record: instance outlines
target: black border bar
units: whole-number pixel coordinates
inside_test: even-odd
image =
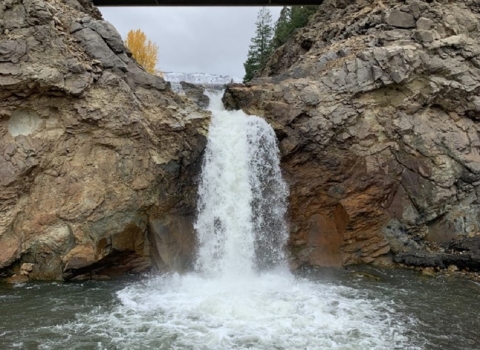
[[[93,0],[93,3],[97,6],[112,6],[116,7],[121,6],[278,6],[301,5],[320,5],[323,0]]]

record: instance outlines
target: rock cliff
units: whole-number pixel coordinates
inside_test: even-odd
[[[389,264],[393,261],[410,265],[446,267],[452,263],[473,271],[479,268],[480,196],[480,2],[476,0],[449,1],[391,0],[325,0],[307,27],[295,33],[292,39],[274,53],[264,71],[248,85],[231,85],[223,98],[228,106],[263,116],[274,126],[280,143],[283,167],[290,186],[291,247],[295,265],[345,265],[357,263]]]
[[[120,36],[112,25],[105,21],[89,0],[2,0],[0,6],[0,277],[27,275],[31,279],[65,279],[108,276],[120,273],[145,271],[154,264],[161,269],[183,269],[188,267],[194,242],[192,224],[196,198],[195,181],[206,139],[209,116],[185,98],[172,93],[169,85],[161,78],[149,74],[133,61]]]

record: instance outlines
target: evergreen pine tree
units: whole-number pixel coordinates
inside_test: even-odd
[[[272,51],[271,43],[273,34],[272,21],[272,17],[270,11],[264,7],[259,12],[257,16],[255,37],[251,39],[252,44],[250,45],[246,61],[244,64],[245,71],[244,82],[250,81],[260,69],[264,67]]]
[[[294,29],[303,27],[307,25],[310,18],[317,10],[318,9],[318,5],[312,5],[308,6],[292,6],[291,15],[291,24],[293,28]]]
[[[275,31],[273,40],[272,45],[274,49],[284,44],[292,35],[295,29],[303,27],[307,24],[311,16],[315,13],[318,8],[318,5],[311,5],[309,6],[298,6],[284,7],[281,12],[280,16],[275,25]]]
[[[279,18],[275,24],[274,36],[272,43],[272,47],[276,48],[282,45],[286,42],[292,31],[291,26],[291,14],[292,10],[291,7],[286,6],[282,8]]]

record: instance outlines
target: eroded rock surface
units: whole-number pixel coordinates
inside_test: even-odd
[[[480,235],[480,138],[480,59],[480,2],[472,0],[454,1],[369,1],[326,0],[309,25],[295,34],[289,42],[276,51],[262,74],[248,85],[231,85],[223,98],[229,106],[264,116],[273,126],[279,138],[283,167],[291,188],[290,205],[291,236],[290,243],[297,265],[345,265],[357,263],[390,263],[396,254],[400,262],[424,254],[443,254],[444,264],[456,264],[449,257],[462,255],[448,249],[452,239],[459,240]],[[462,264],[464,268],[478,268],[478,262]]]
[[[102,20],[100,13],[88,0],[4,0],[0,4],[0,278],[15,274],[35,279],[61,279],[103,277],[122,273],[144,271],[154,265],[161,269],[184,269],[190,265],[193,242],[192,223],[196,197],[195,182],[208,125],[208,116],[185,98],[174,95],[164,79],[149,74],[133,61],[120,36],[112,25]]]
[[[197,104],[200,108],[205,109],[209,106],[210,99],[206,94],[205,96],[205,92],[206,88],[201,85],[198,85],[182,81],[180,84],[182,88],[184,94],[190,99]]]

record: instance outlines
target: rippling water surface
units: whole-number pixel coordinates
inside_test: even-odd
[[[378,280],[339,270],[326,275],[324,269],[293,277],[279,273],[258,275],[245,279],[220,280],[206,279],[196,274],[146,277],[136,280],[75,283],[38,283],[13,286],[0,285],[0,349],[338,349],[480,349],[479,333],[480,323],[477,307],[480,303],[480,287],[472,282],[445,278],[424,278],[409,271],[375,270]]]

